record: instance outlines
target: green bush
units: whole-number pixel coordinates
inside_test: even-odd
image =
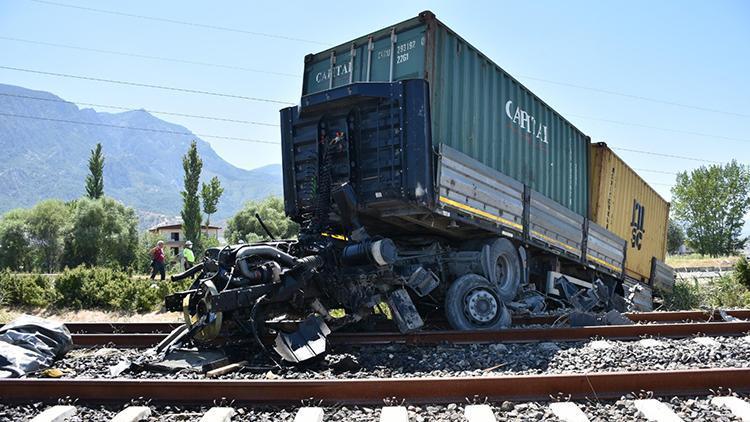
[[[55,287],[59,295],[58,306],[76,309],[86,309],[93,308],[139,312],[146,312],[155,310],[160,308],[164,295],[171,293],[175,286],[168,282],[153,284],[151,280],[140,278],[134,278],[122,271],[99,267],[89,268],[81,266],[72,269],[66,269],[56,280]]]
[[[699,308],[702,302],[702,294],[700,286],[697,282],[681,281],[677,281],[671,293],[664,296],[666,310],[689,310]]]
[[[88,268],[81,266],[71,269],[66,269],[56,278],[55,287],[59,294],[58,306],[76,309],[98,308],[109,309],[114,307],[118,287],[127,280],[127,276],[114,270],[106,268]]]
[[[738,282],[745,287],[750,289],[750,265],[747,260],[743,255],[735,264],[734,273],[733,275]]]
[[[671,293],[665,296],[665,307],[669,310],[687,310],[703,308],[742,308],[750,306],[750,290],[742,283],[737,275],[733,274],[716,279],[704,284],[700,284],[696,281],[678,281]]]
[[[122,285],[119,291],[119,295],[115,303],[115,308],[121,310],[135,312],[147,312],[160,309],[163,303],[164,297],[181,290],[186,290],[192,282],[192,280],[185,280],[178,282],[172,282],[170,281],[155,283],[149,280],[136,278],[130,278],[126,283]]]
[[[286,239],[297,237],[299,229],[298,224],[286,217],[284,210],[284,204],[282,199],[277,197],[269,197],[260,202],[248,201],[240,211],[234,216],[228,220],[225,235],[230,243],[236,243],[242,240],[248,243],[268,238],[267,234],[260,224],[255,215],[259,214],[266,225],[275,238]]]
[[[185,280],[175,283],[167,281],[155,284],[149,279],[132,277],[121,271],[103,267],[88,268],[80,266],[72,269],[66,269],[54,279],[47,275],[18,274],[7,270],[0,271],[0,304],[6,306],[56,307],[79,310],[84,309],[97,309],[144,313],[160,309],[165,296],[188,288],[192,280]]]
[[[704,288],[704,304],[711,308],[732,308],[745,307],[750,305],[750,291],[738,281],[736,277],[730,276],[725,276],[708,283]]]
[[[47,306],[54,301],[55,293],[49,278],[42,275],[31,275],[17,274],[13,273],[8,270],[0,271],[0,304],[7,306],[23,306],[42,307]]]
[[[133,265],[137,258],[138,246],[137,218],[134,210],[111,198],[103,197],[98,199],[81,198],[69,204],[71,223],[65,235],[63,261],[65,266],[74,267],[84,264],[90,266],[105,266],[121,269],[125,269]]]
[[[130,278],[119,288],[118,295],[113,306],[117,309],[132,312],[147,312],[160,308],[163,297],[159,287],[148,280]],[[166,283],[161,283],[161,285],[166,285]]]

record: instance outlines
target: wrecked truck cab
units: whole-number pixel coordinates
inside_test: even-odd
[[[190,289],[169,296],[164,300],[167,311],[183,312],[185,322],[184,339],[200,347],[220,344],[228,339],[244,338],[261,342],[268,334],[275,334],[274,349],[282,359],[292,362],[304,361],[325,352],[325,338],[331,331],[369,316],[373,307],[383,302],[388,303],[398,326],[404,331],[416,330],[422,326],[422,321],[405,287],[411,285],[424,296],[437,286],[435,274],[421,266],[410,264],[403,268],[396,264],[400,256],[392,239],[366,236],[361,242],[341,241],[322,235],[315,237],[307,235],[299,241],[276,241],[214,248],[207,251],[199,270],[193,270],[174,276],[173,281],[196,276]],[[338,307],[347,311],[344,317],[334,319],[329,311]]]

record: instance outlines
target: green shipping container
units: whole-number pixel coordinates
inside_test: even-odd
[[[303,85],[303,96],[356,82],[386,82],[416,78],[426,79],[430,86],[432,145],[446,144],[519,181],[581,215],[587,217],[588,201],[588,138],[510,75],[442,23],[430,12],[423,12],[417,17],[306,58]]]

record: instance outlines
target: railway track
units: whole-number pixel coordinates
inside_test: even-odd
[[[80,334],[111,333],[125,334],[130,333],[168,333],[181,323],[150,323],[91,322],[83,323],[73,322],[65,324],[71,332]],[[696,322],[720,322],[725,321],[719,311],[677,311],[673,312],[647,312],[627,313],[623,314],[634,322],[643,323]],[[518,317],[513,319],[513,325],[542,325],[553,324],[565,319],[558,316],[538,316],[534,317]],[[750,319],[750,308],[741,310],[724,311],[728,316],[740,319]],[[435,325],[441,325],[444,321],[439,318],[432,318]],[[387,328],[392,328],[392,324],[388,324]]]
[[[232,407],[248,406],[255,411],[266,405],[280,406],[291,410],[283,413],[288,421],[296,411],[295,420],[322,421],[325,413],[338,413],[341,405],[387,406],[375,412],[370,408],[368,419],[392,422],[409,421],[416,405],[427,404],[426,409],[434,414],[436,410],[454,414],[463,409],[463,421],[492,422],[498,412],[514,419],[520,409],[541,408],[545,413],[534,410],[532,420],[551,414],[565,420],[587,421],[592,403],[623,413],[623,406],[635,407],[624,412],[639,413],[651,420],[683,421],[674,411],[675,397],[711,397],[706,402],[714,406],[712,415],[719,415],[719,409],[738,418],[747,418],[750,404],[737,396],[715,397],[714,391],[732,391],[745,394],[750,392],[750,368],[679,371],[602,373],[525,376],[357,380],[268,381],[142,380],[67,380],[25,379],[0,381],[0,394],[6,407],[19,403],[40,402],[53,403],[64,397],[77,406],[103,404],[122,408],[122,404],[149,397],[149,406],[130,406],[121,411],[131,413],[131,420],[139,420],[159,405],[178,406],[223,406],[201,411],[204,420],[228,420],[236,413]],[[73,414],[78,410],[73,406],[55,406],[45,410],[50,414]],[[438,415],[428,420],[461,420],[454,416],[443,418]],[[463,405],[466,401],[495,404],[494,408],[489,404]],[[513,402],[541,401],[549,403],[513,404]],[[300,403],[314,403],[314,407],[306,406],[300,407]],[[334,420],[354,420],[345,416]],[[435,404],[451,403],[444,408]],[[665,397],[663,402],[652,397]],[[549,401],[556,397],[565,401]],[[283,420],[272,416],[268,420]],[[618,399],[615,403],[605,401]],[[696,400],[687,400],[688,405]]]
[[[554,415],[555,409],[575,407],[580,414],[611,413],[613,420],[619,420],[619,412],[643,412],[639,406],[652,402],[679,411],[695,406],[695,400],[702,400],[697,412],[746,411],[750,418],[750,404],[740,397],[714,397],[716,391],[729,391],[743,395],[750,394],[750,369],[738,360],[724,368],[645,371],[649,366],[604,372],[545,373],[530,375],[488,373],[476,374],[456,373],[438,377],[419,376],[390,378],[256,379],[245,378],[225,379],[102,378],[20,379],[0,380],[0,420],[6,408],[10,414],[25,403],[56,403],[62,398],[70,399],[87,415],[102,411],[84,407],[91,405],[108,405],[120,412],[124,405],[147,397],[150,407],[139,408],[158,413],[176,406],[211,406],[217,403],[232,404],[216,411],[235,412],[229,407],[246,406],[240,412],[266,412],[262,406],[273,406],[266,419],[253,417],[241,420],[291,420],[296,412],[314,412],[316,421],[328,420],[321,415],[341,414],[340,405],[369,406],[365,420],[409,421],[405,407],[382,407],[383,403],[409,404],[409,414],[429,414],[425,420],[474,420],[491,421],[495,419],[472,419],[471,415],[509,415],[507,421],[522,417],[512,406],[535,415]],[[359,345],[392,343],[422,345],[492,343],[566,342],[597,338],[617,340],[635,340],[645,337],[683,338],[695,336],[722,337],[740,336],[750,332],[750,321],[718,322],[716,314],[697,312],[632,314],[628,316],[642,324],[617,326],[514,328],[498,332],[425,331],[406,335],[390,332],[354,333],[336,332],[328,338],[332,344]],[[175,324],[69,324],[76,344],[83,346],[149,347],[162,339]],[[750,317],[749,311],[736,311],[729,314],[736,318]],[[209,410],[201,408],[190,412],[194,419]],[[354,420],[352,415],[346,414],[331,420]],[[455,415],[444,418],[433,418],[435,412]],[[564,403],[546,403],[552,398],[564,398]],[[672,397],[689,397],[677,406],[675,401]],[[111,420],[114,410],[106,416],[90,420]],[[467,401],[486,403],[490,405],[464,405]],[[299,407],[304,402],[323,407]],[[394,419],[394,414],[407,415],[407,419]],[[649,397],[663,397],[662,403]],[[456,412],[464,412],[464,416],[455,417]],[[732,401],[732,407],[725,403],[724,399]],[[362,412],[351,407],[348,412]]]
[[[327,337],[331,344],[358,345],[395,343],[417,345],[432,345],[444,343],[462,344],[485,343],[516,343],[558,341],[578,341],[599,338],[615,340],[635,340],[645,336],[672,338],[683,338],[700,335],[713,336],[739,336],[750,332],[750,322],[741,321],[737,322],[709,322],[691,323],[645,324],[610,326],[536,328],[513,328],[501,331],[424,331],[406,334],[395,332],[362,332],[358,333],[336,332]],[[155,345],[166,337],[167,333],[142,333],[130,332],[125,334],[99,333],[73,334],[73,341],[77,346],[150,347]]]
[[[107,379],[0,379],[0,394],[5,402],[38,400],[50,402],[68,396],[86,403],[124,402],[144,396],[155,403],[206,405],[222,400],[248,404],[292,405],[311,398],[325,403],[366,404],[378,404],[392,397],[412,403],[442,403],[461,402],[475,396],[492,401],[513,401],[546,400],[559,394],[574,399],[614,399],[633,392],[646,391],[658,396],[684,396],[709,394],[711,390],[729,389],[741,393],[750,393],[750,368],[720,368],[696,370],[623,372],[479,377],[443,377],[368,379],[288,380],[161,380]]]
[[[738,336],[750,331],[750,321],[724,321],[718,312],[689,311],[685,312],[666,312],[632,313],[625,315],[639,324],[629,325],[570,327],[513,328],[501,331],[423,331],[407,334],[386,331],[364,332],[336,332],[329,337],[330,344],[372,344],[395,343],[420,345],[431,345],[443,343],[453,343],[457,344],[514,342],[571,341],[585,340],[596,337],[615,340],[629,340],[647,336],[655,336],[669,338],[682,338],[699,335],[716,336]],[[74,344],[81,346],[150,347],[164,339],[169,332],[181,324],[175,323],[70,323],[66,326],[73,334]],[[560,318],[556,316],[516,319],[516,324],[551,324]],[[739,319],[750,318],[750,310],[726,311],[727,316]]]

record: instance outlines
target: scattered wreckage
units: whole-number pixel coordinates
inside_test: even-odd
[[[420,311],[442,309],[454,329],[503,329],[510,325],[512,312],[540,313],[548,306],[590,312],[626,308],[625,298],[616,294],[617,284],[610,279],[608,283],[598,278],[592,283],[551,271],[547,295],[542,293],[529,281],[529,272],[521,265],[523,252],[509,238],[493,237],[464,241],[459,246],[430,237],[402,236],[392,238],[369,234],[356,215],[356,201],[352,187],[345,183],[332,193],[340,217],[338,223],[348,228],[345,235],[332,235],[315,229],[321,226],[310,221],[297,240],[278,240],[208,249],[201,263],[172,279],[196,278],[189,289],[165,298],[165,309],[184,313],[185,324],[159,346],[162,351],[188,346],[209,349],[213,347],[252,341],[265,348],[270,343],[277,356],[288,362],[301,362],[323,354],[326,349],[326,336],[333,331],[371,317],[376,307],[385,303],[396,326],[401,332],[418,331],[424,324]],[[344,315],[333,313],[334,309],[344,309]],[[450,285],[440,280],[454,280]]]
[[[73,348],[73,343],[71,334],[64,324],[29,315],[23,315],[0,327],[0,378],[14,378],[21,377],[27,374],[43,370],[50,367],[54,361],[62,357]]]

